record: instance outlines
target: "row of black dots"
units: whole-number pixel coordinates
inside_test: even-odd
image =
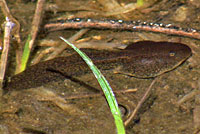
[[[145,22],[141,22],[140,24],[140,21],[136,21],[133,23],[137,25],[135,26],[143,26],[158,27],[172,29],[179,31],[191,32],[195,33],[193,32],[197,32],[200,31],[195,29],[189,28],[183,28],[175,26],[171,24],[158,23],[154,23],[150,22],[152,23]],[[133,27],[133,29],[136,29],[138,27]]]
[[[107,22],[111,24],[115,24],[117,23],[125,25],[133,25],[133,30],[134,28],[134,26],[143,26],[158,27],[164,27],[169,28],[178,29],[178,27],[172,27],[171,24],[164,25],[163,23],[150,23],[143,21],[145,22],[143,22],[139,20],[135,21],[131,21],[115,20],[98,20],[87,18],[89,19],[79,18],[73,18],[75,19],[59,20],[55,22],[51,22],[54,23],[74,23],[81,22],[79,23],[84,22],[93,23],[97,23],[97,24],[102,22],[106,23]]]
[[[140,20],[138,21],[132,21],[114,20],[104,20],[86,19],[77,18],[73,19],[69,19],[64,21],[62,20],[60,20],[56,22],[48,24],[47,24],[43,27],[49,31],[51,31],[60,30],[68,28],[94,28],[105,29],[103,28],[109,29],[128,30],[140,30],[156,32],[170,34],[176,35],[185,36],[193,38],[200,39],[200,35],[199,30],[192,29],[188,28],[181,28],[174,26],[171,24],[155,23],[141,22]]]
[[[73,18],[75,19],[60,20],[52,22],[53,23],[66,23],[70,22],[68,23],[72,22],[70,23],[81,22],[96,22],[96,23],[100,22],[98,23],[103,22],[110,22],[112,24],[117,24],[115,23],[124,24],[128,24],[126,25],[132,24],[136,26],[144,26],[157,27],[161,27],[166,28],[164,27],[171,29],[179,30],[183,30],[187,32],[196,32],[199,30],[189,28],[185,29],[175,26],[174,26],[171,24],[166,24],[166,25],[162,23],[149,23],[145,21],[143,22],[139,20],[137,21],[131,21],[115,20],[98,20],[87,18],[89,19],[81,18]],[[134,30],[134,27],[133,28]]]

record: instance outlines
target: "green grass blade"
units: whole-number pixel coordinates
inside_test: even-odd
[[[26,42],[25,45],[23,53],[21,62],[23,63],[21,63],[20,72],[21,72],[25,70],[27,65],[28,60],[30,55],[30,51],[31,51],[29,48],[29,43],[31,39],[31,35],[29,34]]]
[[[139,7],[144,5],[144,1],[142,0],[137,0],[137,4]]]
[[[89,57],[84,53],[77,48],[71,43],[62,37],[60,37],[60,38],[72,47],[84,60],[88,65],[94,74],[98,81],[103,91],[108,103],[114,118],[118,134],[125,134],[125,130],[121,116],[121,115],[116,99],[112,90],[109,84],[105,78],[93,63]]]

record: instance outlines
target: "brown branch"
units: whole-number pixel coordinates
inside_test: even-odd
[[[192,29],[186,29],[175,26],[174,26],[171,24],[167,24],[167,25],[160,23],[150,23],[138,21],[133,21],[113,20],[99,20],[89,19],[85,19],[75,18],[77,19],[62,20],[48,24],[47,24],[43,27],[49,31],[61,30],[69,28],[78,29],[83,28],[87,28],[106,29],[113,29],[122,30],[141,31],[146,31],[162,33],[173,35],[183,36],[198,39],[200,39],[200,33],[198,30]]]
[[[1,56],[0,72],[0,88],[4,87],[3,86],[3,82],[5,74],[6,68],[8,57],[9,48],[10,44],[10,39],[11,31],[14,26],[14,23],[11,22],[8,17],[6,17],[6,21],[4,35],[3,50]]]
[[[145,101],[149,95],[152,88],[152,87],[156,81],[158,79],[156,78],[155,78],[150,85],[146,91],[144,95],[137,105],[133,112],[132,112],[130,116],[124,123],[125,127],[126,125],[126,128],[133,119],[142,105]]]
[[[104,95],[103,92],[101,92],[99,93],[88,94],[82,95],[72,95],[68,97],[64,98],[67,100],[76,99],[81,99],[95,97],[99,97]],[[135,92],[138,90],[136,89],[128,89],[126,90],[122,90],[114,91],[115,94],[130,93]]]
[[[48,60],[53,59],[54,58],[62,52],[64,51],[62,50],[64,50],[69,46],[65,44],[61,44],[63,45],[58,46],[56,50],[51,54],[50,55],[47,59]],[[71,43],[72,41],[72,43],[83,35],[89,30],[87,29],[83,29],[81,30],[77,33],[68,39]]]
[[[5,0],[0,0],[0,6],[3,13],[5,17],[8,17],[10,21],[13,21],[11,22],[15,23],[15,25],[12,30],[12,32],[17,41],[17,45],[18,45],[16,48],[16,65],[19,66],[21,65],[22,47],[21,42],[20,36],[19,32],[20,34],[20,24],[12,15],[7,5]]]
[[[10,21],[13,21],[11,22],[15,23],[15,28],[14,26],[12,32],[16,33],[14,35],[17,40],[17,41],[19,44],[20,46],[21,41],[19,33],[20,29],[20,24],[12,15],[9,9],[5,0],[0,0],[0,5],[3,13],[5,17],[8,17]]]
[[[38,0],[34,16],[32,23],[31,34],[31,39],[29,45],[30,49],[31,49],[35,41],[37,34],[38,33],[40,24],[42,19],[42,15],[44,10],[43,10],[44,8],[45,0]]]

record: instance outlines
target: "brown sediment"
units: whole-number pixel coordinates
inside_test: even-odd
[[[107,70],[114,69],[120,66],[120,72],[139,78],[150,78],[155,77],[164,73],[172,70],[178,66],[184,61],[191,55],[191,49],[187,46],[180,43],[162,42],[144,41],[140,41],[142,42],[137,42],[130,45],[126,49],[122,50],[112,51],[102,51],[88,52],[86,53],[92,60],[95,65],[101,70]],[[18,90],[16,89],[21,89],[37,87],[47,83],[61,79],[69,78],[81,75],[90,72],[90,69],[78,54],[76,54],[66,57],[59,57],[52,60],[47,61],[39,63],[28,68],[23,72],[18,74],[11,78],[11,81],[6,84],[5,89],[9,90],[13,89]]]

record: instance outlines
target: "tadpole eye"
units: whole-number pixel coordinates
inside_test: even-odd
[[[176,53],[174,51],[170,51],[169,54],[170,58],[171,57],[175,56]]]

